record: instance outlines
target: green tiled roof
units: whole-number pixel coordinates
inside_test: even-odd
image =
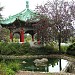
[[[9,17],[9,18],[1,20],[1,22],[0,20],[1,24],[8,24],[12,23],[17,19],[13,17]]]
[[[27,9],[23,14],[18,17],[19,19],[23,21],[27,21],[27,20],[36,18],[37,14],[32,12],[31,10]]]
[[[29,7],[28,2],[26,2],[26,9],[19,13],[15,15],[11,16],[6,19],[1,20],[1,24],[9,24],[13,23],[16,19],[18,19],[22,21],[25,21],[26,23],[27,20],[32,21],[36,21],[40,19],[36,18],[38,15],[38,14],[30,10]]]

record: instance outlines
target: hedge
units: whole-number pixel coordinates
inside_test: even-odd
[[[27,42],[22,44],[18,43],[0,43],[0,54],[5,55],[18,55],[27,54],[30,47],[30,44]]]
[[[74,55],[75,57],[75,43],[73,43],[73,44],[69,46],[66,53],[70,55]]]

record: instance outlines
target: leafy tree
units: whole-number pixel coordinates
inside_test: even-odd
[[[0,23],[2,18],[1,12],[0,13]],[[0,11],[1,11],[2,11],[3,7],[0,7]],[[2,27],[0,24],[0,32]]]
[[[6,42],[10,41],[9,40],[9,33],[10,33],[8,29],[4,28],[1,28],[0,33],[0,42],[2,40]]]
[[[72,17],[72,19],[74,19],[75,21],[75,1],[73,0],[72,1],[70,4],[70,9]]]
[[[3,7],[0,7],[0,11],[2,11]],[[2,17],[1,12],[0,14],[0,20]]]
[[[51,38],[52,36],[53,39],[57,39],[59,43],[59,50],[60,52],[61,38],[63,39],[65,36],[67,38],[71,36],[71,31],[75,30],[74,29],[72,25],[73,17],[72,19],[74,12],[71,12],[74,10],[71,10],[72,4],[70,4],[70,3],[63,0],[54,0],[50,2],[51,1],[49,1],[43,5],[37,6],[36,11],[40,13],[41,14],[46,15],[49,19],[50,20],[46,19],[47,18],[43,19],[44,21],[43,23],[41,19],[42,26],[44,24],[45,25],[43,29],[41,30],[43,30],[41,35],[41,32],[40,35],[41,37],[43,33],[44,36],[42,37],[46,38],[44,37],[50,35],[50,37],[45,37],[47,38]],[[44,29],[45,28],[48,32],[45,32]],[[40,26],[36,25],[38,26],[37,29],[38,31],[39,28],[38,27]],[[46,42],[49,42],[49,40],[46,40]],[[64,33],[62,32],[67,31]],[[46,25],[47,27],[48,28],[45,27]],[[46,21],[48,20],[48,22]]]
[[[50,24],[49,17],[48,19],[46,15],[41,15],[43,14],[39,15],[40,21],[39,21],[35,24],[33,24],[33,26],[35,29],[35,33],[37,33],[37,40],[39,41],[40,40],[42,44],[49,42],[47,41],[49,40],[50,42],[50,37],[49,39],[50,36],[48,30]]]
[[[3,40],[4,41],[8,41],[9,38],[8,34],[9,36],[9,30],[5,28],[2,28],[1,24],[0,26],[0,41]],[[2,18],[2,16],[0,12],[0,21]],[[2,11],[3,7],[0,7],[0,11]]]

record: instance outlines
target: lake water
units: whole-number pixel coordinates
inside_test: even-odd
[[[48,58],[46,58],[48,59],[44,61],[46,62],[41,62],[42,59],[39,59],[36,61],[36,59],[31,59],[21,60],[22,64],[21,62],[21,69],[27,71],[35,71],[48,72],[59,72],[65,68],[68,62],[67,60],[62,59]],[[39,60],[39,62],[37,61]],[[35,62],[34,63],[34,61],[35,61]]]
[[[58,63],[57,65],[56,63],[54,67],[50,66],[47,68],[49,68],[49,72],[60,72],[60,62],[59,64],[60,61],[58,61]],[[62,70],[65,68],[68,62],[67,60],[61,59],[61,63]]]
[[[67,60],[54,58],[45,58],[37,59],[39,58],[35,59],[27,59],[29,58],[26,59],[22,60],[24,59],[20,60],[11,60],[13,59],[9,60],[11,59],[7,60],[1,60],[5,63],[6,63],[7,66],[8,64],[12,63],[12,64],[16,62],[18,64],[19,62],[20,66],[20,70],[27,71],[34,71],[47,72],[59,72],[65,68],[68,62]]]

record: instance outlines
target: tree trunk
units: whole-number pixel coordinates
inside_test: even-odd
[[[61,28],[60,26],[60,31],[58,36],[60,37],[58,37],[59,41],[58,39],[59,47],[59,52],[61,55]]]

